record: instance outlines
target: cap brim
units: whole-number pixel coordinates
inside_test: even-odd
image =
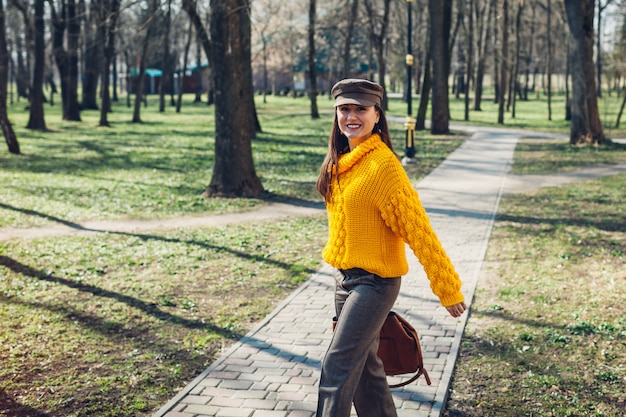
[[[334,106],[336,107],[341,105],[352,104],[364,106],[369,107],[377,105],[378,103],[377,101],[373,101],[366,98],[361,94],[344,94],[337,97]]]

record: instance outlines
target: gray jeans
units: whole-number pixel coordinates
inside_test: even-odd
[[[336,287],[335,300],[337,320],[335,330],[323,362],[319,388],[317,412],[316,417],[349,417],[353,403],[359,417],[397,417],[395,405],[387,382],[382,363],[377,355],[380,330],[388,313],[394,304],[400,290],[401,278],[383,278],[357,268],[345,271],[335,270]]]

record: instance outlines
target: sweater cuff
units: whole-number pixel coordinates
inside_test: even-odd
[[[451,306],[465,301],[463,294],[460,291],[453,294],[448,295],[439,297],[441,305],[445,307]]]

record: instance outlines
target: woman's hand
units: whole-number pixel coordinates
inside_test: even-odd
[[[466,304],[463,302],[450,306],[445,307],[451,316],[456,318],[460,317],[467,308]]]

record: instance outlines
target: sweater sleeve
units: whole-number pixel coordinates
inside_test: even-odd
[[[461,282],[459,277],[431,225],[428,217],[420,201],[417,193],[407,181],[392,194],[386,206],[381,209],[382,216],[386,224],[395,234],[399,236],[409,245],[423,267],[430,282],[430,286],[433,292],[440,300],[442,306],[448,306],[463,302],[464,298],[460,290]]]

